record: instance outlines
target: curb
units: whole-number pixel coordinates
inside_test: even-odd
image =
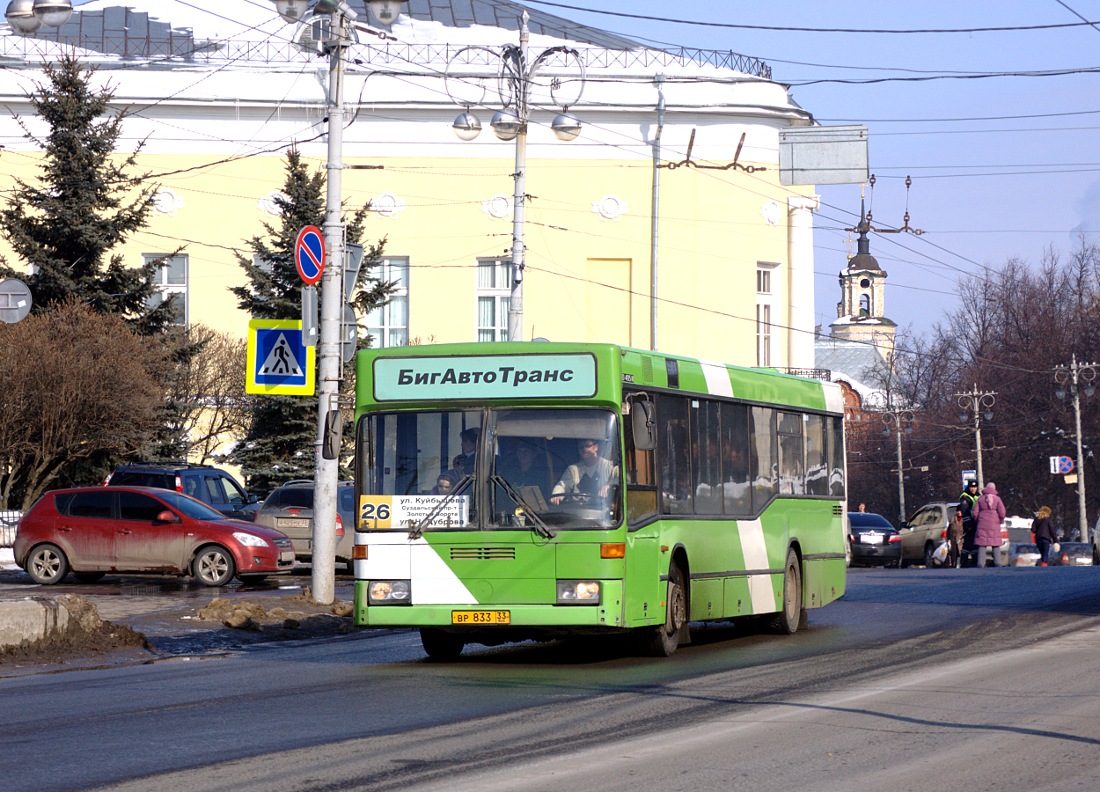
[[[62,635],[70,628],[70,612],[64,605],[54,600],[39,598],[28,598],[23,600],[0,602],[0,650],[13,647],[23,647],[32,645],[44,639],[56,637]]]

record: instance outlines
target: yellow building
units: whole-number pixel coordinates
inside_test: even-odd
[[[525,177],[523,338],[606,341],[749,365],[814,367],[812,212],[817,204],[812,188],[780,186],[778,132],[814,122],[760,61],[728,53],[656,51],[508,0],[411,1],[381,40],[366,34],[349,49],[344,87],[348,122],[342,134],[343,198],[348,207],[372,203],[365,240],[386,239],[382,276],[402,282],[391,306],[359,321],[383,344],[501,340],[507,329],[516,145],[495,139],[487,121],[502,104],[497,89],[501,47],[518,44],[519,15],[530,13],[530,59],[552,47],[569,46],[577,55],[559,68],[549,61],[535,81],[537,102],[530,115]],[[164,290],[186,298],[185,319],[244,336],[248,322],[228,288],[245,282],[233,254],[276,219],[271,197],[284,184],[284,151],[295,144],[312,166],[325,168],[327,59],[298,48],[314,29],[286,24],[262,3],[224,0],[214,14],[159,0],[128,0],[126,9],[98,0],[81,6],[60,31],[0,37],[0,96],[34,131],[43,129],[25,96],[42,77],[38,64],[61,50],[45,36],[81,45],[81,57],[100,69],[95,80],[112,84],[117,109],[128,108],[122,150],[145,144],[138,163],[161,188],[151,224],[119,250],[131,262],[185,248],[164,273]],[[0,122],[0,182],[34,178],[38,149],[7,114]],[[557,99],[583,124],[579,138],[563,143],[552,134]],[[460,141],[450,126],[468,108],[486,127],[476,141]],[[360,26],[379,26],[355,0]],[[558,78],[554,97],[538,93],[551,77]]]

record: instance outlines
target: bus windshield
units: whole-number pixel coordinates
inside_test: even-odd
[[[621,521],[620,439],[617,414],[613,410],[585,408],[492,408],[484,410],[427,411],[376,413],[364,419],[366,456],[361,460],[365,495],[393,496],[394,529],[405,528],[414,514],[421,522],[431,515],[423,529],[530,529],[615,528]]]

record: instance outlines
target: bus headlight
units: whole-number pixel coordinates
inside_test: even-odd
[[[409,604],[411,600],[411,591],[410,580],[377,580],[368,582],[368,602],[372,604]]]
[[[596,581],[560,580],[556,584],[558,604],[600,604],[600,583]]]

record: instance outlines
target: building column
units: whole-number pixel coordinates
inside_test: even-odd
[[[789,223],[788,228],[788,259],[789,263],[788,298],[788,354],[787,367],[798,369],[811,369],[815,367],[815,322],[813,224],[812,212],[820,207],[820,197],[815,195],[810,196],[794,195],[788,198]]]

